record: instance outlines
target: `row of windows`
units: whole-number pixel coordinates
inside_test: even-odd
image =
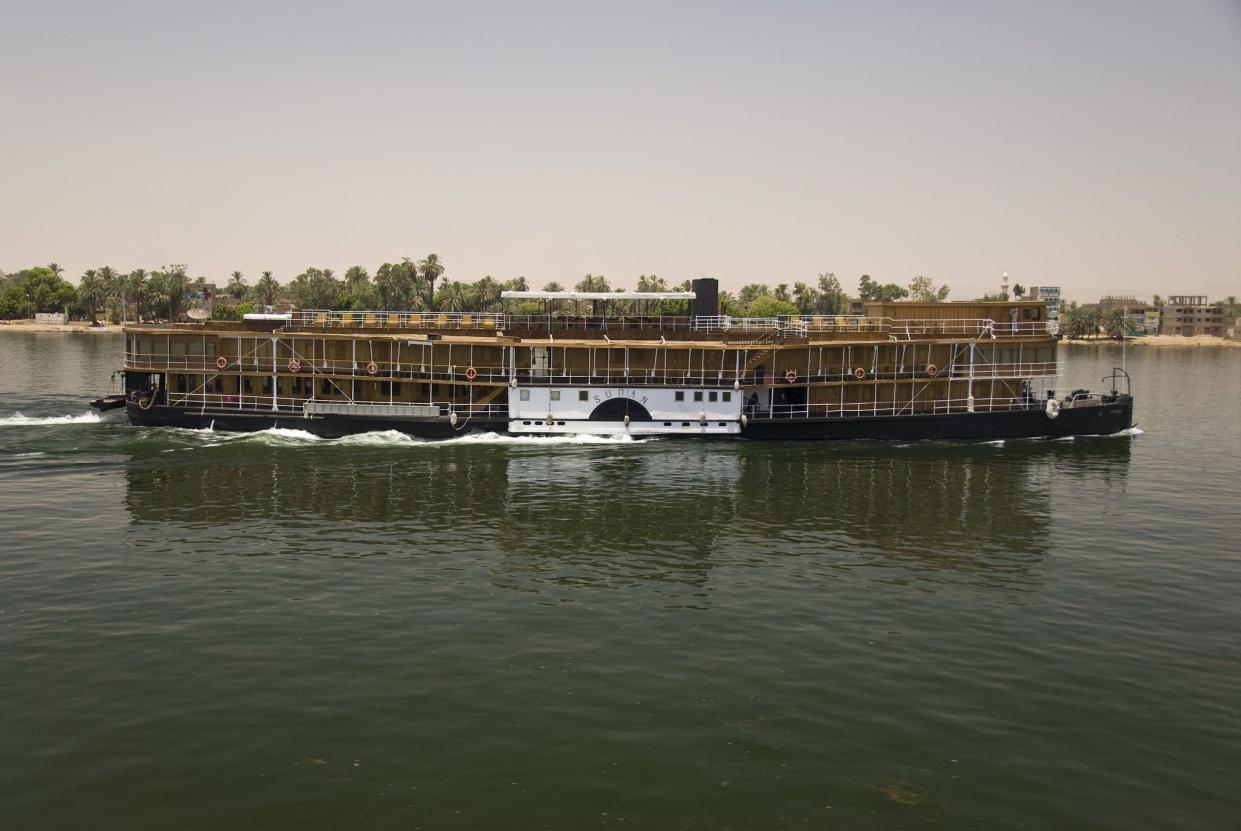
[[[727,402],[731,402],[731,391],[715,392],[717,391],[709,391],[707,401],[714,402],[720,400]],[[703,391],[695,391],[693,394],[693,401],[698,402],[703,401]],[[675,394],[675,401],[684,401],[685,391],[677,391]]]
[[[722,401],[731,402],[732,391],[708,391],[706,400],[712,402]],[[561,401],[561,390],[549,390],[549,397],[551,401]],[[589,390],[578,390],[578,401],[589,401]],[[704,391],[693,391],[693,401],[701,403],[704,399]],[[520,401],[530,401],[530,390],[524,389],[519,392]],[[675,401],[685,401],[686,391],[675,391]]]

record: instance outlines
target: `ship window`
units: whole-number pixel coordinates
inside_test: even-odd
[[[726,423],[727,422],[718,422],[719,426],[723,427],[727,426]]]
[[[708,396],[708,400],[715,403],[718,399],[718,393],[714,391],[711,391]]]
[[[722,401],[727,402],[731,402],[731,392],[726,391],[722,393]]]
[[[702,391],[694,391],[694,402],[701,402],[703,399],[703,395]]]
[[[322,380],[321,387],[321,396],[330,396],[332,393],[332,384],[330,380],[326,378]],[[249,379],[247,379],[247,391],[249,391]]]
[[[272,379],[269,377],[265,377],[263,380],[263,385],[262,392],[269,395],[272,391]]]
[[[663,426],[668,427],[672,426],[671,422],[665,422],[664,421]]]
[[[531,423],[530,421],[526,420],[527,421],[523,421],[523,425],[529,426]]]
[[[245,393],[252,393],[252,379],[246,376],[243,380],[243,389]]]
[[[675,391],[675,401],[684,401],[684,395],[685,395],[684,391]]]
[[[565,423],[566,422],[562,421],[558,421],[557,424],[564,427]]]
[[[524,389],[519,391],[519,399],[522,401],[530,401],[530,390]]]
[[[578,401],[588,401],[588,390],[580,390],[578,393]]]
[[[550,401],[559,401],[561,396],[560,390],[549,390]]]
[[[681,425],[683,427],[687,427],[689,426],[689,422],[682,422]]]

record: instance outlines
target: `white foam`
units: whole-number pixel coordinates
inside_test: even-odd
[[[992,446],[1002,447],[1006,444],[1004,439],[997,439],[983,442],[981,444]]]
[[[471,444],[494,445],[534,446],[575,445],[622,445],[647,443],[653,439],[636,439],[628,435],[606,436],[583,434],[547,435],[516,435],[488,432],[467,434],[460,437],[436,442],[440,444]]]
[[[1138,427],[1134,426],[1120,431],[1112,435],[1121,436],[1137,436],[1142,435],[1146,432]]]
[[[314,443],[324,441],[321,437],[307,431],[301,430],[274,427],[265,430],[242,434],[241,438],[256,440],[267,444],[286,445],[296,445]]]
[[[333,444],[352,446],[389,446],[423,444],[429,443],[395,430],[388,430],[349,435],[333,440]]]
[[[0,426],[28,426],[74,424],[89,424],[98,423],[102,420],[99,414],[92,412],[76,415],[38,417],[28,417],[18,413],[8,417],[0,418]]]

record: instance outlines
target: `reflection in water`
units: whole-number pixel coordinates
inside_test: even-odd
[[[126,507],[148,537],[180,527],[200,530],[195,542],[218,554],[446,557],[483,564],[503,588],[536,592],[555,587],[601,588],[677,584],[672,591],[699,594],[719,566],[757,567],[812,557],[837,565],[900,565],[921,571],[946,569],[978,573],[999,581],[1025,575],[1047,550],[1052,523],[1051,493],[1084,476],[1123,488],[1131,441],[1122,437],[1063,442],[1010,442],[1006,445],[930,443],[903,446],[879,443],[821,444],[655,442],[647,444],[568,447],[425,445],[382,446],[316,442],[286,445],[253,439],[179,438],[180,446],[142,447],[126,464]]]

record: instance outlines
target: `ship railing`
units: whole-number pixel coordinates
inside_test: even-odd
[[[317,329],[346,328],[377,330],[410,330],[492,332],[509,330],[532,331],[599,331],[610,332],[632,330],[665,333],[684,331],[703,333],[746,333],[761,332],[784,333],[796,336],[823,335],[885,335],[899,339],[950,337],[992,338],[1054,335],[1059,328],[1055,321],[995,321],[988,319],[908,319],[854,315],[809,314],[772,317],[645,315],[606,315],[514,314],[503,312],[415,312],[376,310],[344,311],[306,309],[292,311],[288,327]]]
[[[945,380],[1016,380],[1064,376],[1062,362],[1027,362],[973,363],[957,361],[944,367],[909,363],[877,366],[866,360],[847,366],[813,366],[794,370],[765,368],[743,369],[703,366],[647,369],[617,365],[570,371],[559,368],[521,367],[514,371],[511,366],[458,363],[448,365],[427,363],[416,358],[396,362],[368,360],[364,354],[356,359],[330,359],[297,357],[297,372],[293,372],[290,358],[280,357],[274,365],[270,356],[224,356],[225,367],[218,367],[219,356],[126,355],[125,368],[131,370],[158,369],[172,374],[190,373],[214,376],[245,372],[309,379],[315,376],[350,377],[362,380],[395,381],[445,381],[506,384],[515,378],[520,384],[534,386],[578,385],[671,386],[772,386],[825,382]],[[860,368],[864,376],[856,377]]]
[[[311,396],[275,396],[259,393],[225,394],[210,392],[167,392],[161,403],[189,409],[233,410],[247,412],[273,412],[299,415],[313,413],[318,409],[315,405],[328,405],[324,409],[356,415],[400,415],[411,408],[433,408],[440,415],[447,416],[454,412],[463,417],[504,417],[507,413],[507,403],[474,404],[466,402],[438,401],[350,401],[333,398],[328,399]]]
[[[1045,403],[1034,395],[1029,396],[961,397],[889,402],[876,401],[821,404],[799,404],[745,405],[743,411],[749,418],[768,419],[811,419],[857,417],[908,416],[928,414],[1041,410]]]
[[[272,394],[252,393],[229,394],[200,392],[174,392],[170,391],[165,394],[168,405],[192,409],[234,410],[250,412],[260,412],[301,413],[306,397],[273,396]]]

